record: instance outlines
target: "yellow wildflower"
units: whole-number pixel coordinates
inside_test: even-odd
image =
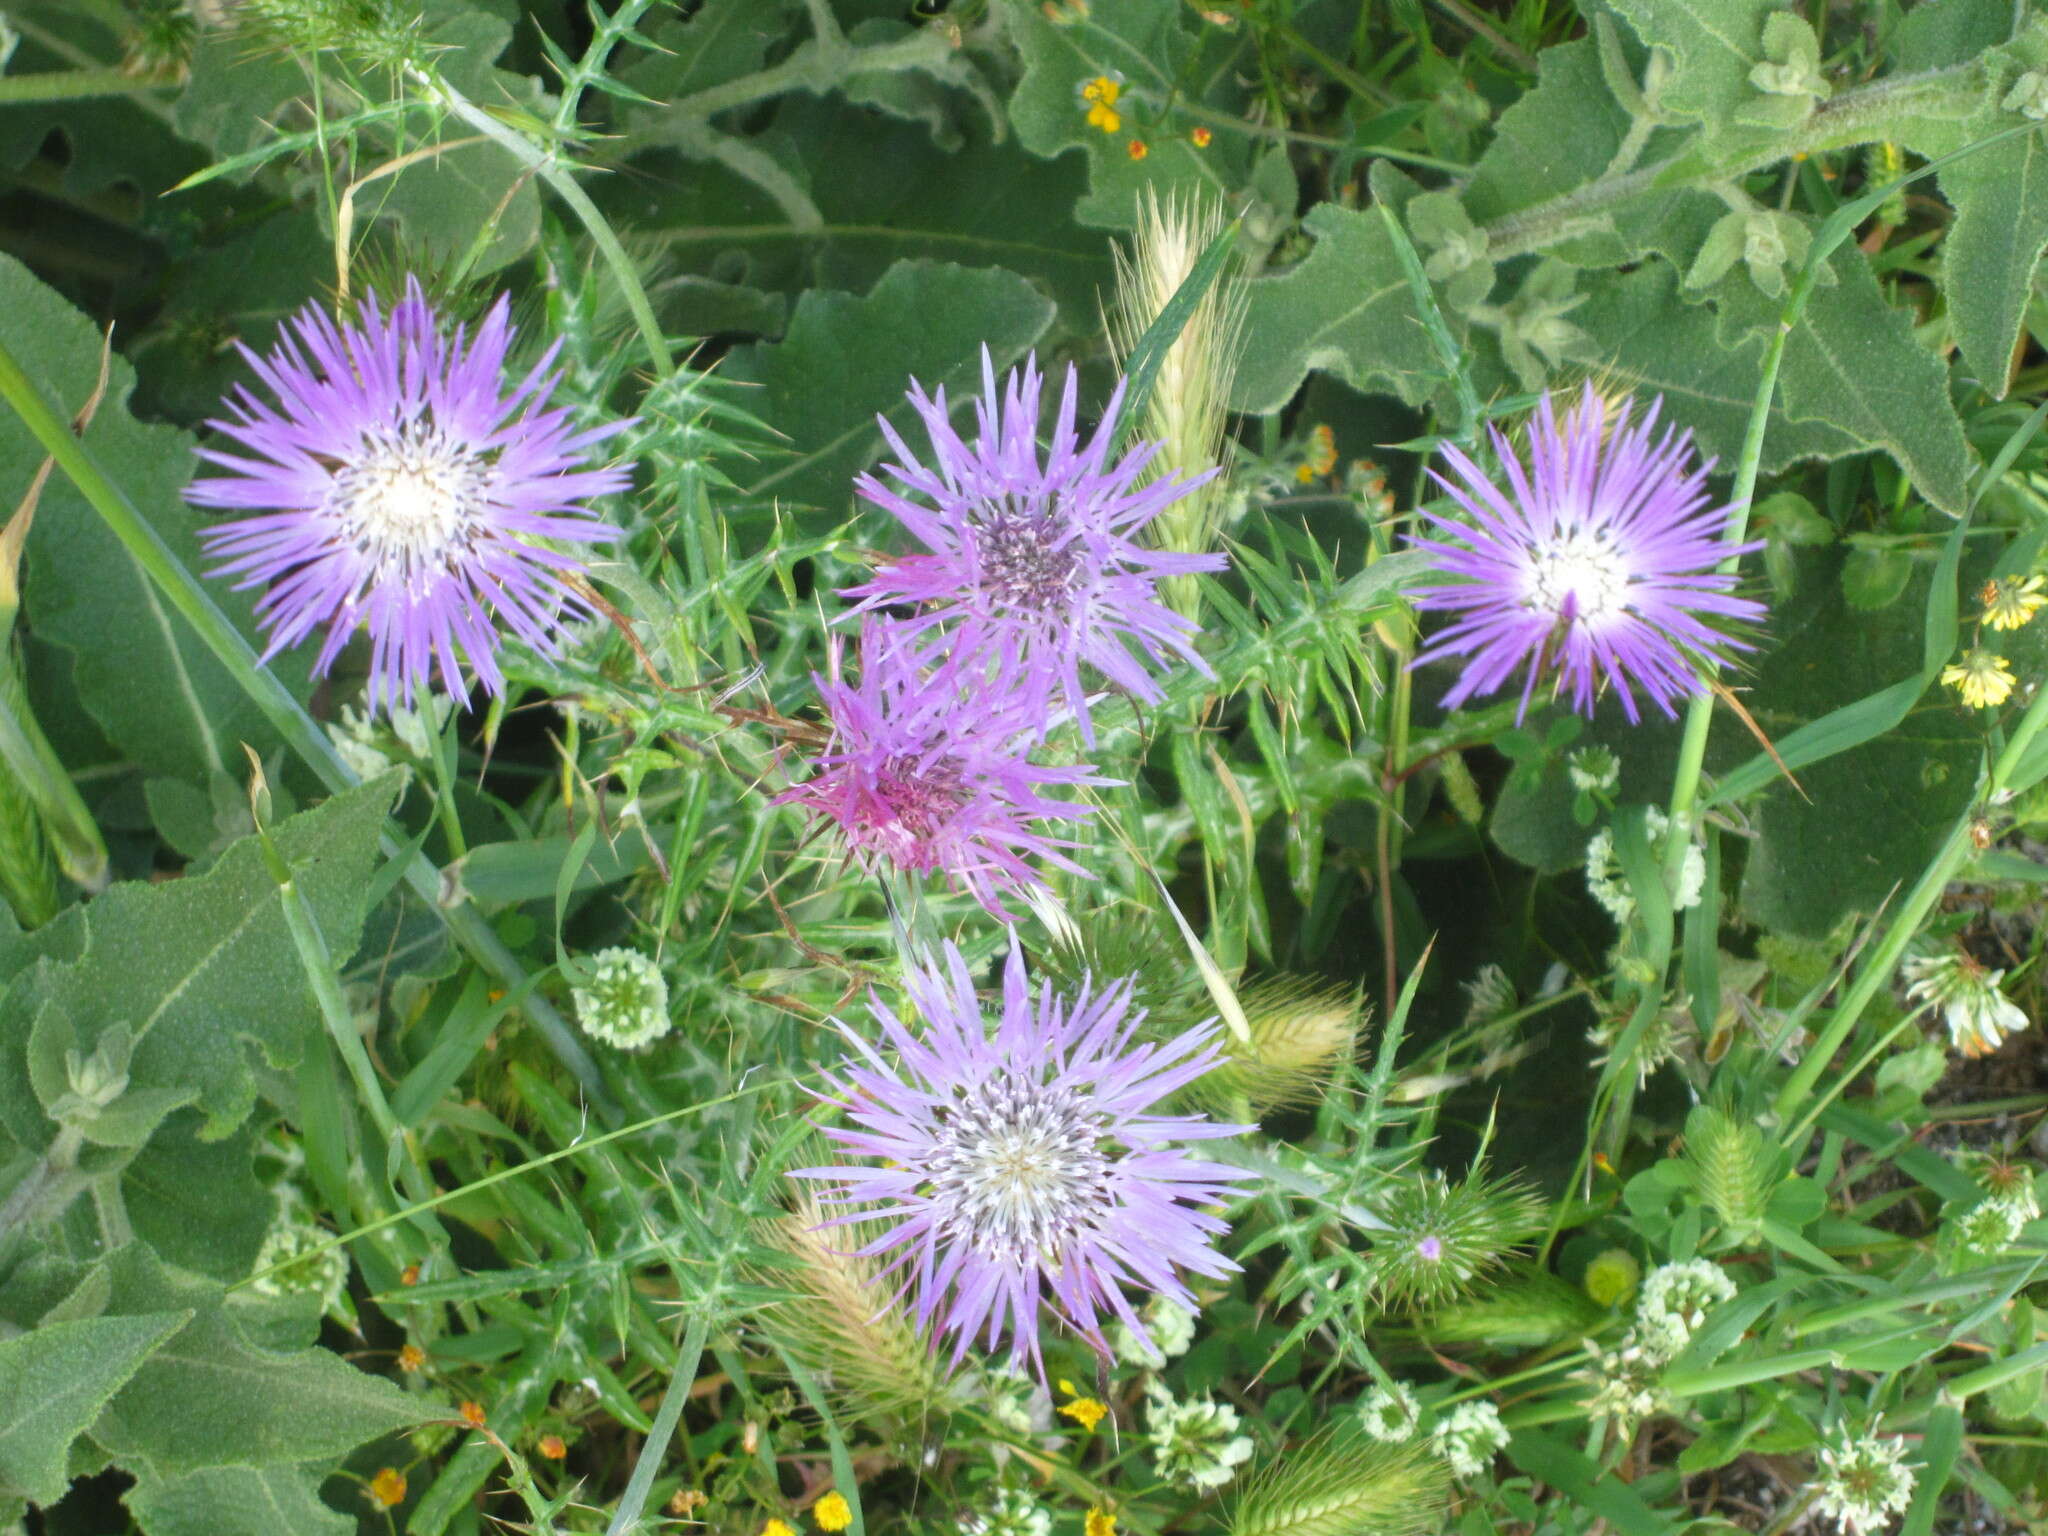
[[[401,1370],[409,1373],[418,1372],[423,1368],[426,1356],[420,1347],[412,1343],[408,1343],[401,1348],[397,1358],[397,1364]]]
[[[1134,138],[1128,143],[1128,155],[1134,161],[1141,161],[1149,155],[1149,148],[1145,142]]]
[[[1072,1419],[1087,1432],[1091,1432],[1109,1412],[1107,1405],[1095,1398],[1080,1395],[1070,1382],[1062,1379],[1058,1384],[1060,1390],[1070,1395],[1072,1400],[1060,1406],[1057,1412]]]
[[[1973,708],[1987,708],[2001,706],[2012,694],[2017,680],[2005,658],[1982,648],[1973,648],[1963,654],[1960,661],[1945,668],[1940,678],[1943,685],[1956,688],[1966,706]]]
[[[407,1480],[404,1474],[395,1468],[385,1467],[377,1472],[370,1481],[367,1492],[370,1501],[381,1510],[390,1510],[404,1501],[407,1490]]]
[[[852,1524],[852,1513],[848,1500],[835,1489],[826,1493],[813,1506],[812,1513],[818,1527],[825,1532],[838,1532],[847,1529]]]
[[[2026,626],[2048,603],[2048,596],[2042,595],[2042,589],[2048,585],[2048,580],[2037,574],[2024,577],[2010,576],[1999,577],[1987,582],[1980,594],[1984,621],[1995,630],[2013,630]]]
[[[1116,1520],[1114,1514],[1107,1510],[1099,1507],[1089,1509],[1085,1518],[1084,1536],[1116,1536]]]
[[[1213,137],[1212,130],[1205,126],[1197,126],[1191,130],[1190,139],[1194,146],[1198,148],[1205,148],[1209,146]],[[1113,1517],[1103,1517],[1113,1521]]]
[[[473,1400],[465,1400],[459,1406],[459,1413],[462,1419],[472,1427],[479,1428],[486,1427],[487,1415],[481,1404]]]
[[[1106,134],[1114,134],[1121,129],[1121,115],[1114,109],[1122,91],[1122,80],[1110,75],[1101,75],[1084,82],[1080,89],[1081,100],[1088,105],[1086,120],[1090,126],[1098,128]]]
[[[778,1518],[771,1518],[762,1526],[759,1536],[797,1536],[797,1532],[787,1523]]]
[[[560,1435],[548,1434],[541,1437],[537,1447],[538,1452],[543,1458],[560,1461],[566,1457],[567,1445]]]

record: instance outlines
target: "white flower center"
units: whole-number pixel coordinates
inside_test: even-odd
[[[1527,605],[1575,621],[1595,622],[1625,609],[1632,572],[1611,541],[1597,534],[1581,530],[1571,533],[1535,553],[1529,567]]]
[[[930,1174],[942,1234],[950,1240],[966,1242],[983,1254],[1015,1265],[1044,1260],[1056,1264],[1073,1237],[1094,1229],[1107,1209],[1109,1161],[1101,1149],[1102,1117],[1079,1095],[1065,1088],[1000,1076],[968,1087],[945,1113]]]
[[[1039,614],[1062,610],[1068,605],[1080,564],[1080,539],[1071,537],[1061,541],[1059,535],[1067,525],[1053,510],[1016,506],[1006,499],[994,502],[974,525],[974,550],[983,590],[996,601]]]
[[[380,578],[406,579],[426,569],[445,566],[449,552],[469,542],[484,508],[488,463],[431,428],[410,427],[366,442],[360,456],[336,470],[330,507],[349,539],[378,569]]]

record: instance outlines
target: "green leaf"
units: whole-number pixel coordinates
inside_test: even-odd
[[[1244,30],[1208,26],[1192,37],[1187,24],[1194,13],[1179,0],[1120,0],[1096,7],[1087,20],[1052,22],[1034,6],[1014,6],[1005,15],[1026,69],[1010,102],[1010,117],[1019,141],[1033,154],[1052,158],[1079,147],[1088,160],[1090,191],[1072,210],[1082,224],[1119,229],[1133,227],[1141,188],[1222,195],[1253,185],[1256,140],[1221,126],[1205,148],[1191,143],[1192,127],[1241,115],[1245,93],[1237,78],[1237,56],[1245,45]],[[1117,132],[1090,125],[1080,89],[1092,78],[1122,75]],[[1134,141],[1147,147],[1142,159],[1131,156]],[[1292,206],[1269,210],[1281,219],[1292,213]]]
[[[75,655],[74,679],[82,704],[125,756],[148,771],[204,785],[215,772],[240,771],[242,742],[268,752],[278,740],[258,709],[169,606],[111,532],[63,475],[47,484],[27,543],[26,614],[38,636]],[[135,374],[118,355],[112,361],[108,390],[84,439],[97,461],[113,475],[180,560],[201,565],[194,517],[178,497],[195,464],[190,437],[169,427],[141,425],[125,409]],[[102,340],[91,323],[11,257],[0,255],[0,312],[9,316],[9,344],[31,380],[62,409],[83,405],[98,374]],[[45,455],[12,412],[0,414],[0,481],[25,488]],[[214,595],[245,634],[254,634],[247,597],[218,587]],[[303,664],[286,658],[277,669],[297,694],[305,691]]]
[[[1388,389],[1412,406],[1427,397],[1441,373],[1392,239],[1378,214],[1323,204],[1310,211],[1302,224],[1318,241],[1306,259],[1280,275],[1250,284],[1244,351],[1235,379],[1232,408],[1255,415],[1284,407],[1310,370],[1328,371],[1359,390]]]
[[[167,1478],[146,1472],[124,1501],[147,1536],[349,1536],[358,1529],[356,1520],[322,1502],[317,1491],[326,1469],[325,1463],[306,1466],[214,1467]]]
[[[151,1245],[169,1263],[222,1281],[237,1281],[249,1273],[277,1210],[275,1196],[257,1179],[253,1165],[255,1135],[246,1127],[219,1141],[201,1140],[202,1121],[195,1113],[175,1116],[121,1171],[121,1194],[137,1236]]]
[[[94,1422],[109,1399],[128,1382],[151,1353],[191,1320],[191,1311],[170,1311],[128,1316],[94,1317],[55,1323],[0,1341],[0,1496],[24,1495],[36,1504],[51,1505],[62,1497],[67,1481],[67,1462],[72,1442]]]
[[[113,1278],[115,1312],[178,1310],[193,1313],[189,1323],[147,1357],[93,1425],[92,1438],[126,1467],[167,1477],[207,1468],[293,1465],[342,1455],[368,1440],[446,1412],[430,1399],[408,1394],[386,1380],[362,1373],[325,1349],[275,1351],[252,1344],[216,1286],[168,1269],[143,1245],[129,1245],[106,1261]]]
[[[901,430],[915,415],[904,394],[914,376],[929,393],[943,386],[954,401],[977,392],[981,374],[980,348],[986,346],[998,370],[1009,365],[1038,339],[1052,319],[1053,305],[1023,278],[1000,268],[974,269],[943,263],[901,261],[892,265],[870,293],[861,297],[812,289],[800,299],[783,342],[738,349],[731,357],[731,374],[760,384],[760,396],[749,404],[764,418],[787,425],[795,436],[789,455],[764,458],[764,471],[744,489],[751,498],[793,500],[839,518],[852,504],[852,476],[870,463],[884,443],[874,418],[883,413]]]
[[[1897,547],[1864,545],[1852,548],[1842,570],[1843,597],[1851,607],[1863,611],[1874,611],[1890,606],[1903,592],[1913,573],[1913,561],[1905,550]]]
[[[1658,97],[1658,105],[1670,113],[1708,123],[1710,130],[1761,98],[1750,79],[1751,71],[1766,58],[1763,33],[1767,17],[1780,8],[1777,0],[1614,0],[1614,8],[1629,22],[1645,45],[1668,49],[1676,68]]]
[[[223,1137],[248,1115],[257,1093],[250,1046],[273,1068],[294,1065],[317,1019],[260,845],[253,837],[237,843],[204,875],[166,884],[118,884],[87,907],[75,908],[25,941],[27,953],[79,954],[70,962],[47,959],[0,1000],[0,1049],[11,1062],[22,1061],[31,1023],[41,1006],[56,1006],[70,1016],[80,1048],[90,1052],[103,1030],[126,1024],[135,1039],[129,1077],[138,1088],[195,1088],[209,1137]],[[362,904],[371,862],[398,779],[390,774],[280,823],[271,833],[336,955],[352,953],[363,918]],[[39,1103],[25,1091],[22,1072],[0,1071],[0,1121],[24,1146],[41,1146],[50,1134]]]

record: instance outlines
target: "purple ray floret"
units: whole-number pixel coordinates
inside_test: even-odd
[[[1527,426],[1527,466],[1499,430],[1489,429],[1504,486],[1452,444],[1441,450],[1452,475],[1430,472],[1463,516],[1421,510],[1439,538],[1416,537],[1446,581],[1411,591],[1417,606],[1454,616],[1418,654],[1415,665],[1446,657],[1466,657],[1464,671],[1442,702],[1448,709],[1500,688],[1524,668],[1519,720],[1544,676],[1582,714],[1591,714],[1598,691],[1611,683],[1630,722],[1639,719],[1635,689],[1672,716],[1676,701],[1705,692],[1706,678],[1735,649],[1752,648],[1718,626],[1760,620],[1763,606],[1736,594],[1737,576],[1714,569],[1725,556],[1763,547],[1723,543],[1732,508],[1713,501],[1706,482],[1712,463],[1695,461],[1690,432],[1656,431],[1661,399],[1632,426],[1628,405],[1611,406],[1588,385],[1560,427],[1548,396]]]
[[[1136,445],[1112,467],[1108,460],[1125,387],[1121,381],[1101,422],[1084,446],[1076,430],[1077,378],[1070,367],[1049,445],[1042,459],[1038,439],[1043,382],[1034,358],[1008,376],[1000,393],[989,353],[983,348],[983,395],[976,404],[977,436],[970,445],[952,426],[944,389],[929,397],[914,383],[908,395],[930,438],[932,466],[923,465],[884,417],[880,426],[897,461],[883,466],[900,490],[867,473],[855,481],[859,495],[892,514],[925,550],[885,561],[871,581],[845,592],[866,610],[912,604],[918,611],[907,623],[935,649],[975,654],[1010,672],[1034,709],[1061,704],[1074,713],[1091,741],[1083,668],[1147,703],[1161,696],[1150,669],[1176,658],[1204,667],[1192,646],[1199,627],[1157,599],[1160,578],[1224,568],[1223,555],[1164,552],[1134,538],[1167,507],[1214,476],[1140,481],[1159,444]]]
[[[966,657],[955,657],[928,671],[889,620],[870,620],[861,627],[857,681],[844,680],[835,646],[831,676],[814,675],[832,735],[807,780],[777,796],[777,803],[796,803],[837,826],[854,857],[870,869],[882,863],[920,874],[934,873],[971,894],[999,920],[1012,920],[1000,901],[1003,893],[1042,883],[1032,858],[1078,874],[1079,870],[1060,850],[1074,845],[1041,829],[1043,822],[1085,816],[1091,808],[1041,793],[1048,788],[1108,784],[1086,766],[1044,767],[1028,761],[1035,719],[1019,693],[1000,685],[970,688]]]
[[[265,659],[324,629],[314,669],[323,675],[358,627],[367,628],[371,648],[368,697],[371,708],[405,705],[438,678],[450,697],[466,697],[465,667],[492,694],[503,692],[499,627],[538,650],[551,653],[562,621],[591,616],[566,579],[584,568],[573,548],[620,537],[580,503],[627,488],[631,466],[588,467],[585,455],[629,423],[579,428],[566,408],[548,408],[556,344],[524,377],[506,378],[505,363],[513,332],[503,296],[476,329],[449,328],[410,278],[403,298],[386,310],[366,296],[350,325],[309,306],[290,322],[267,357],[240,349],[274,404],[238,385],[227,401],[229,416],[207,424],[243,451],[199,450],[202,457],[230,473],[194,481],[185,494],[194,505],[246,514],[201,532],[216,574],[262,591],[255,612],[268,637]]]
[[[1195,1029],[1165,1043],[1137,1042],[1144,1011],[1132,1009],[1130,984],[1083,985],[1069,997],[1030,988],[1015,950],[1004,973],[1000,1016],[991,1034],[962,956],[949,944],[938,959],[906,966],[904,988],[924,1027],[916,1033],[877,999],[869,1006],[883,1037],[880,1049],[840,1023],[853,1052],[834,1095],[851,1124],[825,1131],[848,1153],[878,1160],[878,1166],[837,1165],[796,1170],[795,1176],[836,1186],[825,1203],[852,1207],[838,1222],[875,1221],[889,1228],[861,1252],[888,1257],[933,1344],[952,1335],[956,1363],[978,1336],[992,1349],[1007,1335],[1012,1363],[1028,1360],[1041,1372],[1040,1301],[1044,1297],[1080,1336],[1106,1355],[1102,1324],[1111,1315],[1148,1339],[1126,1288],[1155,1293],[1192,1312],[1198,1308],[1183,1276],[1217,1277],[1238,1267],[1212,1246],[1228,1224],[1206,1208],[1230,1198],[1244,1171],[1196,1157],[1184,1143],[1239,1134],[1248,1127],[1150,1111],[1218,1060],[1211,1027]]]

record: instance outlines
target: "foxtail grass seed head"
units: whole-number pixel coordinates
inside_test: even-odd
[[[323,631],[314,671],[324,675],[359,628],[370,640],[369,708],[407,707],[437,683],[451,698],[466,699],[472,677],[490,695],[505,692],[501,630],[543,654],[555,653],[562,624],[592,615],[573,584],[585,567],[578,549],[621,537],[584,504],[629,487],[627,466],[590,467],[589,456],[630,423],[580,428],[568,407],[548,407],[558,343],[524,374],[506,373],[513,331],[503,296],[473,332],[438,315],[411,278],[401,299],[387,308],[367,296],[351,325],[310,306],[293,318],[268,356],[239,349],[271,400],[238,385],[211,428],[234,445],[198,451],[223,472],[193,481],[184,494],[193,505],[236,514],[200,533],[217,575],[260,593],[255,606],[269,658]]]
[[[1391,1444],[1403,1443],[1414,1437],[1420,1425],[1421,1407],[1417,1395],[1408,1384],[1396,1381],[1387,1386],[1373,1388],[1361,1401],[1358,1408],[1360,1424],[1367,1435],[1375,1441]]]
[[[1500,430],[1489,428],[1502,479],[1498,482],[1454,444],[1441,449],[1449,474],[1431,472],[1462,516],[1421,509],[1433,536],[1416,538],[1443,580],[1410,593],[1420,608],[1450,615],[1451,622],[1427,640],[1414,665],[1461,657],[1465,669],[1442,701],[1447,709],[1499,690],[1521,671],[1521,717],[1543,683],[1588,716],[1600,691],[1613,687],[1630,722],[1639,719],[1638,691],[1669,716],[1678,701],[1699,695],[1732,651],[1752,648],[1728,629],[1763,617],[1762,605],[1736,594],[1737,578],[1715,568],[1732,550],[1722,541],[1732,508],[1714,503],[1689,433],[1657,432],[1661,401],[1632,423],[1630,405],[1605,402],[1589,383],[1561,423],[1551,396],[1544,397],[1526,431],[1527,462]]]
[[[909,396],[930,441],[931,468],[913,453],[885,416],[877,420],[897,460],[882,467],[895,489],[874,473],[856,479],[857,494],[893,516],[922,550],[884,560],[871,580],[847,591],[860,612],[913,608],[898,630],[924,661],[940,655],[977,660],[994,672],[1043,731],[1063,709],[1077,718],[1085,741],[1093,741],[1087,672],[1148,705],[1163,697],[1154,671],[1182,661],[1208,672],[1194,648],[1198,625],[1158,601],[1157,584],[1166,577],[1222,570],[1226,557],[1205,551],[1172,552],[1137,542],[1157,517],[1216,473],[1211,468],[1192,478],[1144,478],[1160,445],[1144,442],[1110,463],[1126,384],[1120,381],[1096,432],[1084,443],[1077,428],[1079,376],[1070,366],[1046,450],[1039,447],[1043,379],[1033,358],[998,385],[991,357],[983,348],[983,395],[976,404],[977,435],[971,444],[954,428],[943,388],[930,397],[914,384]]]
[[[965,1536],[1053,1536],[1053,1514],[1026,1489],[1015,1487],[1001,1487],[988,1489],[980,1506],[963,1514],[957,1528]]]
[[[1340,1428],[1274,1454],[1258,1472],[1242,1479],[1242,1491],[1228,1521],[1228,1536],[1420,1536],[1441,1530],[1448,1476],[1444,1464],[1419,1442],[1398,1445],[1370,1442],[1348,1428]]]
[[[1761,1231],[1772,1191],[1777,1187],[1779,1170],[1774,1145],[1757,1125],[1710,1105],[1696,1106],[1687,1118],[1684,1162],[1692,1173],[1696,1191],[1727,1233],[1742,1243],[1752,1241]]]
[[[877,1232],[863,1223],[837,1228],[827,1226],[828,1214],[807,1194],[768,1230],[767,1243],[793,1261],[769,1278],[795,1295],[764,1316],[764,1325],[778,1342],[820,1374],[825,1384],[855,1415],[905,1423],[954,1406],[958,1394],[897,1296],[898,1283],[884,1276],[885,1260],[859,1252]],[[993,1407],[1025,1394],[990,1391],[989,1400]],[[1028,1433],[1031,1427],[1027,1411],[1018,1433]]]
[[[1734,1298],[1738,1289],[1720,1267],[1705,1259],[1697,1259],[1657,1267],[1645,1278],[1637,1301],[1636,1316],[1642,1348],[1653,1357],[1668,1361],[1683,1351],[1711,1309]]]
[[[1910,1001],[1938,1009],[1953,1048],[1967,1057],[1980,1057],[1995,1051],[2009,1035],[2030,1027],[2027,1014],[2003,994],[2000,984],[2005,972],[1985,967],[1972,956],[1957,949],[1936,954],[1909,955],[1901,967]]]
[[[1155,1371],[1163,1369],[1168,1362],[1186,1353],[1195,1336],[1195,1312],[1166,1299],[1155,1297],[1142,1311],[1143,1334],[1120,1320],[1110,1325],[1109,1338],[1117,1360],[1122,1363]]]
[[[1249,290],[1246,276],[1233,264],[1217,276],[1188,317],[1156,373],[1140,430],[1161,445],[1148,475],[1192,478],[1225,461],[1228,449],[1227,404],[1240,352]],[[1114,247],[1118,285],[1108,324],[1119,358],[1128,366],[1139,340],[1192,274],[1202,254],[1228,226],[1220,203],[1199,194],[1159,196],[1148,186],[1139,197],[1137,226],[1129,249]],[[1164,509],[1151,527],[1151,540],[1162,550],[1201,555],[1214,548],[1221,527],[1227,492],[1220,478],[1199,486]],[[1165,585],[1172,608],[1192,619],[1199,614],[1199,586],[1191,576],[1170,577]]]
[[[1432,1446],[1448,1465],[1455,1476],[1468,1479],[1480,1476],[1490,1469],[1496,1456],[1507,1444],[1509,1435],[1494,1404],[1483,1400],[1460,1403],[1439,1419],[1432,1433]]]
[[[1227,1484],[1254,1452],[1253,1440],[1240,1433],[1240,1417],[1235,1409],[1206,1397],[1178,1399],[1156,1383],[1147,1388],[1146,1442],[1159,1475],[1170,1483],[1196,1490],[1213,1490]]]
[[[992,1033],[962,955],[949,944],[937,956],[905,966],[904,989],[923,1025],[915,1034],[885,1003],[870,1002],[882,1049],[840,1023],[853,1054],[843,1065],[834,1096],[850,1123],[826,1131],[848,1154],[877,1160],[875,1167],[844,1163],[795,1171],[830,1188],[820,1203],[849,1208],[840,1223],[869,1218],[887,1230],[858,1251],[891,1255],[884,1272],[903,1270],[919,1324],[936,1338],[953,1337],[956,1361],[979,1336],[990,1348],[1007,1339],[1011,1359],[1041,1368],[1040,1301],[1049,1298],[1064,1321],[1101,1355],[1111,1353],[1102,1331],[1105,1313],[1149,1338],[1125,1287],[1163,1297],[1188,1311],[1198,1306],[1184,1276],[1217,1278],[1237,1268],[1213,1247],[1227,1223],[1207,1208],[1227,1202],[1245,1171],[1198,1157],[1188,1143],[1236,1135],[1246,1127],[1155,1113],[1153,1107],[1193,1081],[1216,1062],[1213,1029],[1194,1030],[1163,1043],[1140,1042],[1143,1013],[1132,1011],[1128,986],[1083,984],[1071,994],[1031,988],[1016,950],[1004,970],[1000,1006]]]
[[[1335,1069],[1350,1058],[1359,1031],[1362,1006],[1357,992],[1301,977],[1282,975],[1254,981],[1240,990],[1239,997],[1249,1031],[1249,1039],[1226,1038],[1224,1062],[1197,1087],[1205,1103],[1220,1104],[1241,1095],[1261,1114],[1275,1108],[1313,1102]]]
[[[1904,1438],[1876,1436],[1867,1432],[1855,1437],[1845,1428],[1817,1452],[1816,1508],[1836,1520],[1849,1536],[1865,1536],[1887,1529],[1894,1517],[1904,1512],[1910,1502],[1916,1479],[1904,1460],[1908,1447]]]
[[[616,947],[597,952],[583,962],[583,980],[572,988],[572,1001],[579,1024],[591,1038],[625,1051],[640,1051],[669,1033],[671,1026],[668,982],[656,961],[634,949]]]
[[[1038,716],[1021,691],[986,684],[959,655],[927,671],[895,623],[876,618],[861,628],[857,679],[844,678],[836,648],[829,674],[814,677],[832,733],[824,751],[809,764],[809,777],[775,797],[835,826],[855,860],[865,867],[936,876],[973,896],[997,920],[1013,921],[1003,897],[1043,885],[1034,861],[1078,875],[1082,872],[1063,851],[1075,844],[1044,829],[1044,823],[1079,819],[1091,808],[1044,792],[1110,783],[1084,766],[1034,766],[1027,754]]]

